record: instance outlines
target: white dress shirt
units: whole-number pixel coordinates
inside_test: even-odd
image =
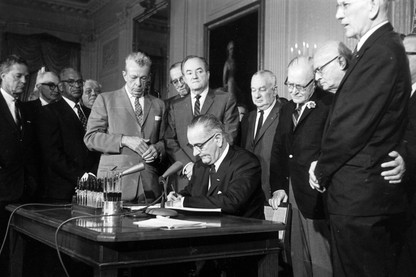
[[[262,127],[263,125],[276,103],[276,99],[274,99],[274,101],[271,106],[270,106],[265,110],[263,112],[263,116]],[[255,137],[257,133],[258,123],[258,122],[260,115],[260,111],[261,110],[257,109],[257,113],[255,123],[255,128],[253,136]]]
[[[199,100],[200,104],[200,113],[202,110],[202,108],[208,92],[209,88],[208,86],[201,94],[198,94],[201,96]],[[195,96],[197,95],[195,93],[191,92],[192,111],[192,114],[194,114],[194,108],[196,100]]]
[[[17,122],[16,114],[15,109],[16,111],[15,102],[16,104],[16,99],[5,91],[5,90],[1,88],[0,90],[1,90],[2,95],[5,100],[11,114],[15,122]]]
[[[126,84],[125,88],[126,93],[127,91],[127,95],[129,99],[134,111],[135,111],[135,102],[136,96],[132,95],[129,89]],[[144,94],[139,98],[139,102],[142,108],[143,114],[144,112]]]

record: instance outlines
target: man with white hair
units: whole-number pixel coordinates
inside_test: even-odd
[[[38,101],[41,106],[44,106],[51,103],[55,102],[60,99],[61,95],[58,88],[59,78],[54,72],[47,71],[46,72],[44,66],[38,73],[35,86],[34,91],[39,93],[39,97],[37,101]]]
[[[406,121],[406,110],[411,88],[409,68],[404,48],[400,37],[388,21],[388,0],[338,0],[336,17],[344,27],[347,37],[356,38],[358,42],[352,61],[338,88],[324,132],[320,156],[310,169],[310,183],[314,188],[327,191],[326,200],[331,232],[331,251],[334,276],[393,276],[396,269],[398,255],[400,251],[406,201],[403,183],[391,183],[380,176],[382,169],[381,164],[387,161],[388,153],[399,146]]]

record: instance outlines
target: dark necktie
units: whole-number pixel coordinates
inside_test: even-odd
[[[209,177],[210,179],[208,185],[208,191],[210,187],[211,186],[213,185],[213,182],[215,179],[214,175],[216,174],[215,166],[213,163],[210,167],[209,173]]]
[[[18,125],[19,130],[23,129],[22,128],[21,119],[20,107],[21,103],[20,100],[16,99],[15,102],[15,120],[17,127]]]
[[[196,95],[195,97],[196,101],[195,99],[194,110],[194,117],[198,116],[199,114],[200,116],[200,103],[199,98],[200,100],[201,95]]]
[[[139,97],[136,97],[135,100],[135,111],[136,117],[140,126],[142,126],[143,122],[143,112],[142,107],[139,101]]]
[[[294,127],[296,127],[298,123],[299,118],[302,110],[302,106],[305,104],[298,104],[298,106],[294,111],[292,117],[294,125]]]
[[[77,103],[75,106],[75,107],[77,110],[78,116],[81,122],[84,129],[85,131],[87,127],[87,119],[84,114],[79,104]]]
[[[255,140],[257,140],[259,136],[261,128],[263,123],[263,118],[264,112],[265,111],[261,110],[259,111],[260,115],[258,119],[257,126],[257,128],[255,136]]]

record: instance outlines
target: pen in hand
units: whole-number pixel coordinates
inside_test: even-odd
[[[171,185],[170,185],[174,196],[177,197],[178,197],[178,194],[177,194],[173,185],[172,183]]]

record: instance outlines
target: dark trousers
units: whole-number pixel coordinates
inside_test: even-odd
[[[334,277],[343,277],[358,276],[362,277],[371,276],[378,277],[389,276],[393,276],[397,270],[398,257],[403,243],[403,232],[405,225],[405,214],[359,217],[355,216],[335,215],[330,214],[331,242],[331,249]]]

